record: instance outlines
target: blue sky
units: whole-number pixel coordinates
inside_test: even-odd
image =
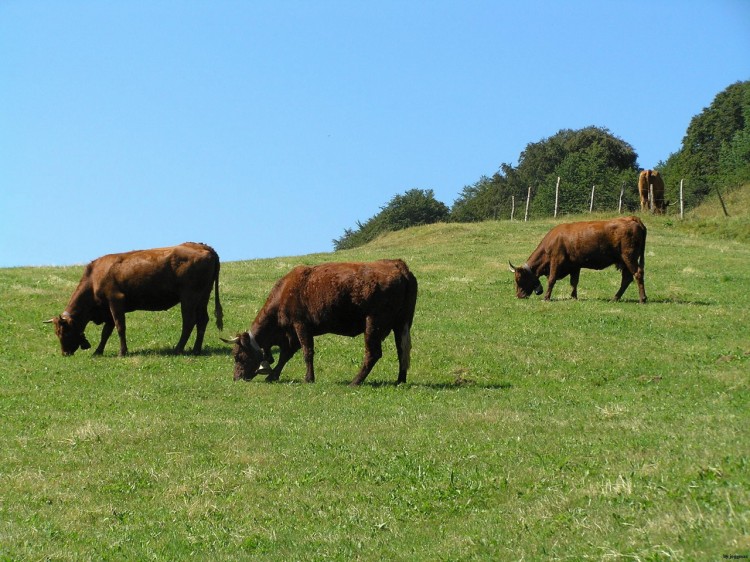
[[[108,253],[201,240],[214,246],[224,261],[332,251],[332,239],[376,214],[393,196],[414,188],[433,190],[437,198],[450,206],[465,186],[497,171],[502,162],[514,164],[527,143],[538,142],[564,128],[605,127],[635,148],[641,167],[653,167],[678,149],[691,118],[710,104],[716,94],[736,81],[750,79],[750,2],[745,0],[625,1],[356,1],[73,1],[0,0],[0,266],[81,264]]]

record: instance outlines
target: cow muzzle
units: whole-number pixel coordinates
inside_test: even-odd
[[[240,372],[236,370],[234,374],[234,381],[236,381],[243,380],[248,382],[253,380],[257,374],[257,372],[255,373],[247,374],[243,372]]]

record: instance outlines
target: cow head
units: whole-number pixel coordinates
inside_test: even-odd
[[[528,298],[533,291],[537,295],[542,294],[543,288],[539,279],[532,271],[528,264],[524,264],[522,267],[516,268],[509,261],[510,270],[515,276],[516,293],[518,298]]]
[[[234,381],[241,379],[248,381],[252,380],[257,374],[269,374],[271,370],[269,363],[273,361],[269,353],[264,352],[250,332],[243,332],[231,340],[221,339],[225,342],[234,344],[233,355],[235,361],[234,370]]]
[[[671,201],[657,200],[656,199],[654,209],[654,214],[666,214],[667,208],[671,205]]]
[[[63,312],[62,314],[44,322],[46,323],[53,323],[55,328],[55,332],[60,342],[62,354],[66,356],[72,355],[80,348],[87,351],[91,346],[87,339],[83,330],[77,326],[72,317],[67,312]]]

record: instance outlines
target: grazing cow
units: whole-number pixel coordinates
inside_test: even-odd
[[[652,205],[654,214],[663,214],[668,204],[664,199],[665,188],[663,180],[658,171],[652,170],[642,170],[639,176],[638,185],[641,207],[641,211],[648,211]],[[650,189],[653,188],[653,202],[650,202]]]
[[[175,349],[182,353],[194,326],[197,331],[192,353],[200,354],[205,331],[209,319],[207,307],[213,285],[215,289],[215,313],[217,326],[221,331],[223,314],[219,296],[219,282],[220,260],[214,249],[204,244],[188,242],[177,246],[106,255],[89,263],[64,312],[46,322],[53,323],[60,342],[63,355],[72,355],[79,347],[85,350],[91,347],[83,331],[90,321],[103,325],[101,340],[94,353],[101,354],[115,326],[120,340],[120,356],[127,355],[125,313],[137,310],[159,311],[168,309],[180,302],[182,315],[182,333]]]
[[[622,273],[621,285],[614,297],[615,301],[619,300],[634,278],[638,283],[640,302],[644,303],[647,299],[644,284],[645,249],[647,229],[639,218],[633,216],[601,221],[577,222],[558,225],[548,232],[523,266],[515,267],[509,262],[511,271],[515,274],[516,293],[518,298],[527,298],[533,290],[538,296],[543,290],[539,277],[548,276],[548,286],[544,299],[549,300],[556,281],[569,275],[572,288],[571,298],[577,298],[577,286],[581,268],[601,270],[614,264]]]
[[[398,383],[404,383],[410,363],[411,339],[410,334],[417,298],[417,280],[402,260],[382,260],[366,263],[328,263],[315,266],[297,266],[276,283],[249,330],[226,342],[234,344],[234,379],[252,380],[257,374],[268,374],[267,381],[277,381],[283,368],[297,350],[302,349],[306,366],[305,382],[315,382],[313,362],[315,336],[329,333],[353,337],[364,332],[365,354],[363,364],[350,385],[355,386],[362,383],[382,355],[382,340],[393,331],[399,363]],[[278,364],[271,370],[273,345],[279,347]]]

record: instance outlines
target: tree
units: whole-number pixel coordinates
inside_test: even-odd
[[[745,114],[744,128],[736,132],[730,142],[722,143],[719,155],[719,176],[725,183],[732,184],[738,184],[750,180],[750,103],[744,108]]]
[[[750,81],[734,83],[717,95],[709,106],[691,120],[679,151],[671,155],[666,162],[660,166],[666,179],[667,193],[675,194],[680,180],[684,179],[686,183],[686,199],[692,205],[698,204],[715,184],[730,184],[750,180],[750,167],[748,163],[748,138],[750,134]]]
[[[625,201],[627,207],[636,208],[637,156],[631,145],[611,134],[607,129],[592,126],[577,130],[563,129],[551,137],[528,145],[520,155],[518,167],[503,163],[500,171],[490,179],[482,178],[477,184],[465,187],[461,195],[454,204],[451,216],[452,220],[484,220],[497,217],[499,207],[510,205],[510,197],[515,195],[518,205],[526,199],[529,186],[533,191],[532,212],[536,215],[549,215],[554,213],[556,178],[562,177],[561,192],[565,195],[561,199],[561,213],[577,213],[589,210],[591,186],[597,184],[597,199],[599,206],[616,207],[623,181],[630,186]]]
[[[449,216],[449,209],[445,204],[435,199],[433,191],[429,190],[412,189],[401,195],[395,195],[386,206],[382,207],[379,213],[364,223],[357,222],[357,230],[345,229],[344,235],[340,238],[333,240],[334,250],[350,249],[363,245],[384,233],[447,220]]]
[[[457,222],[473,222],[491,219],[497,219],[503,205],[503,185],[505,181],[503,177],[497,175],[492,178],[484,176],[473,185],[465,186],[451,209],[451,220]]]
[[[497,219],[510,216],[511,204],[511,197],[515,196],[518,203],[526,196],[526,190],[518,187],[522,184],[518,179],[516,170],[508,164],[502,164],[500,170],[491,177],[483,176],[479,181],[472,185],[464,187],[461,193],[452,206],[450,218],[455,222],[471,222]]]
[[[630,185],[626,202],[630,207],[635,201],[637,166],[637,155],[631,145],[611,134],[607,129],[592,126],[577,130],[562,130],[552,137],[528,146],[519,159],[518,171],[521,179],[534,188],[536,195],[531,206],[535,215],[548,215],[554,213],[556,178],[561,177],[560,213],[578,213],[588,211],[592,186],[597,185],[596,200],[599,207],[616,208],[623,181]]]

